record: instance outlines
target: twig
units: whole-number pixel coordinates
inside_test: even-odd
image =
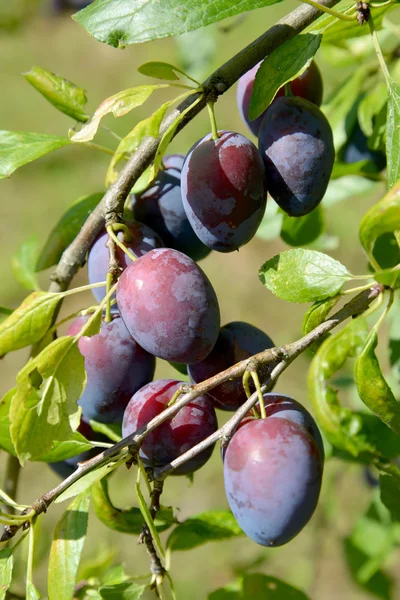
[[[167,408],[148,423],[110,448],[105,450],[89,460],[79,464],[78,469],[70,476],[54,488],[40,497],[26,512],[35,511],[36,515],[46,511],[49,505],[63,492],[89,472],[114,460],[121,452],[126,455],[127,449],[133,456],[137,453],[144,438],[162,423],[176,415],[180,409],[198,397],[206,393],[218,385],[232,378],[241,378],[249,366],[254,369],[254,365],[267,364],[273,367],[262,388],[264,392],[297,357],[316,341],[348,318],[357,316],[365,311],[374,299],[384,291],[383,285],[375,284],[368,290],[360,293],[352,299],[340,310],[303,337],[292,343],[279,347],[268,349],[236,364],[231,367],[207,380],[190,387],[189,391],[181,395],[174,404]],[[191,457],[190,453],[196,454],[219,439],[226,440],[243,417],[257,401],[258,397],[256,392],[246,403],[242,405],[231,419],[220,429],[206,440],[182,456],[187,460]],[[184,462],[181,457],[163,469],[156,470],[155,477],[162,479],[165,474],[178,466],[177,461]],[[6,541],[14,536],[21,525],[14,525],[5,528],[1,541]]]
[[[157,139],[146,137],[137,150],[121,170],[116,181],[107,191],[102,200],[89,216],[78,235],[69,247],[64,252],[53,276],[49,291],[58,292],[67,289],[73,277],[84,262],[88,249],[104,227],[105,221],[108,225],[119,221],[122,217],[124,203],[136,181],[153,160],[162,136],[170,126],[200,95],[196,93],[189,96],[175,109],[165,117],[160,128],[160,134]],[[202,85],[204,93],[200,101],[185,115],[176,130],[175,135],[200,112],[204,109],[208,101],[214,101],[223,94],[245,73],[281,45],[302,31],[321,15],[321,11],[313,7],[302,5],[288,14],[267,31],[215,71]],[[340,0],[321,0],[321,6],[334,6]]]

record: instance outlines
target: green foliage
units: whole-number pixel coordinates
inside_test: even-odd
[[[304,246],[313,242],[324,232],[325,228],[324,215],[322,206],[320,205],[306,215],[299,217],[292,217],[286,214],[284,215],[280,234],[283,241],[292,246]]]
[[[164,80],[172,81],[180,79],[177,73],[182,74],[186,77],[186,73],[179,68],[172,65],[168,63],[162,62],[158,62],[154,61],[141,65],[138,69],[139,73],[151,77]]]
[[[33,234],[22,244],[12,259],[12,266],[14,275],[18,282],[24,287],[29,290],[39,291],[40,287],[35,272],[35,264],[37,259],[39,248],[39,242],[37,234]]]
[[[187,519],[177,527],[174,530],[170,535],[167,542],[167,547],[173,551],[190,549],[211,541],[214,541],[244,535],[230,511],[211,511],[210,512],[198,514],[197,516]]]
[[[139,585],[135,583],[124,582],[113,585],[105,586],[101,586],[99,589],[100,598],[104,600],[139,600],[143,594],[147,587],[147,585]]]
[[[0,550],[0,600],[5,600],[7,591],[8,590],[12,580],[13,562],[13,556],[11,548],[4,548]]]
[[[388,95],[387,118],[387,122],[386,141],[387,139],[388,185],[389,190],[399,180],[400,176],[400,86],[390,78],[388,80]]]
[[[379,477],[381,501],[389,511],[393,521],[400,521],[400,506],[399,502],[400,492],[400,472],[398,472],[394,475],[386,473],[381,473]]]
[[[58,263],[63,252],[74,239],[89,215],[101,200],[103,193],[94,193],[77,199],[63,215],[53,228],[37,260],[35,267],[35,271],[42,271]]]
[[[91,471],[86,474],[78,480],[71,485],[71,486],[58,496],[55,502],[58,503],[64,502],[66,500],[84,492],[90,488],[93,484],[100,480],[107,475],[112,471],[114,467],[114,463],[109,463]]]
[[[250,104],[249,115],[249,119],[254,119],[261,115],[268,107],[274,98],[277,92],[283,85],[299,76],[310,64],[320,45],[322,39],[321,35],[308,33],[296,36],[290,40],[281,45],[265,58],[257,72]]]
[[[70,144],[69,138],[62,138],[54,136],[36,133],[16,132],[4,130],[0,132],[0,179],[8,177],[12,175],[16,169],[45,155],[57,149]]]
[[[285,300],[298,303],[318,301],[338,294],[346,281],[353,278],[344,265],[325,254],[313,250],[293,249],[279,254],[268,260],[260,269],[259,276],[262,283],[275,295]]]
[[[48,588],[49,598],[53,598],[59,600],[68,600],[73,597],[79,565],[87,530],[88,522],[88,513],[90,501],[90,496],[89,492],[85,492],[74,499],[58,523],[55,530],[50,552],[48,578]]]
[[[215,591],[208,596],[208,600],[246,600],[250,598],[257,600],[308,600],[308,596],[303,592],[279,579],[262,574],[253,573],[251,574],[246,574],[237,584],[228,586]]]
[[[84,108],[87,101],[85,90],[77,86],[64,78],[54,74],[43,68],[38,66],[34,66],[27,72],[23,74],[26,80],[50,102],[56,108],[74,119],[81,122],[85,122],[89,117],[85,112]]]

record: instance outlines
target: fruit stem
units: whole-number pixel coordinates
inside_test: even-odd
[[[267,416],[266,412],[264,399],[262,390],[257,371],[253,369],[250,373],[257,391],[260,406],[260,410],[261,418],[266,418]]]
[[[113,226],[108,226],[106,229],[108,234],[118,247],[122,249],[127,256],[133,261],[137,260],[136,259],[136,256],[118,239],[117,235],[115,235],[113,228]]]
[[[217,128],[215,116],[214,106],[215,102],[211,101],[207,101],[207,108],[209,116],[211,127],[212,139],[216,142],[219,138],[218,130]]]
[[[344,14],[329,8],[329,7],[324,6],[313,0],[300,0],[303,2],[310,5],[319,10],[326,13],[331,15],[339,19],[347,21],[353,21],[357,18],[355,14],[351,16]]]
[[[106,294],[107,298],[106,305],[106,310],[105,319],[104,319],[106,323],[110,323],[112,319],[111,314],[111,298],[109,293],[113,284],[113,275],[111,272],[107,272],[106,281]]]
[[[290,81],[285,84],[285,96],[288,97],[293,97],[294,95],[291,89]]]
[[[127,225],[123,223],[116,223],[112,225],[112,228],[114,232],[122,231],[124,235],[124,243],[129,243],[133,241],[133,237]]]

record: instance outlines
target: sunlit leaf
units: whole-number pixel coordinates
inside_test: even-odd
[[[0,131],[0,179],[11,176],[16,169],[45,155],[57,149],[70,144],[69,139],[44,134],[8,131]]]
[[[211,541],[222,540],[237,536],[244,535],[237,522],[230,511],[209,511],[211,512],[202,513],[187,519],[175,528],[168,538],[167,547],[174,551],[181,550],[187,550]]]

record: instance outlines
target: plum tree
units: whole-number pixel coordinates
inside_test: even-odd
[[[164,158],[165,170],[159,171],[156,179],[147,190],[140,194],[132,197],[132,206],[135,218],[153,228],[159,235],[167,246],[180,251],[196,261],[202,259],[210,253],[210,249],[205,246],[194,232],[189,222],[184,209],[182,200],[180,176],[184,159],[183,155],[172,155]]]
[[[85,421],[93,420],[105,423],[120,423],[126,406],[134,393],[153,378],[155,366],[155,357],[147,352],[133,339],[119,315],[113,314],[111,322],[102,321],[100,333],[89,337],[85,336],[81,337],[78,343],[79,349],[85,360],[85,368],[87,375],[87,382],[83,393],[78,403],[82,408],[82,414]],[[77,317],[67,331],[67,335],[76,335],[87,321],[88,317]]]
[[[310,102],[298,97],[280,97],[266,111],[259,133],[259,148],[264,160],[267,178],[268,192],[281,208],[291,216],[302,216],[313,210],[321,201],[325,193],[332,171],[335,155],[332,131],[328,121],[319,108]]]
[[[171,419],[164,422],[155,430],[148,435],[141,447],[140,455],[145,465],[153,468],[165,466],[169,463],[216,431],[217,427],[217,420],[212,403],[206,396],[200,396],[185,406]],[[124,438],[146,424],[165,409],[177,390],[183,382],[175,380],[162,379],[152,382],[142,388],[133,396],[125,410],[122,430]],[[211,456],[214,446],[210,446],[174,471],[175,475],[185,475],[197,470],[203,466]]]
[[[322,104],[323,90],[323,83],[321,74],[319,69],[314,60],[310,65],[301,75],[290,82],[291,93],[295,96],[301,97],[313,103],[318,106]],[[261,63],[259,63],[240,78],[237,87],[237,103],[240,115],[243,121],[254,135],[258,136],[260,126],[266,111],[254,120],[250,120],[248,116],[251,96],[254,85],[255,77]],[[281,87],[274,98],[277,98],[285,95],[285,88]]]
[[[193,363],[200,361],[212,350],[218,336],[220,321],[219,305],[213,287],[204,273],[193,260],[176,250],[170,249],[157,249],[151,251],[127,267],[119,279],[116,295],[118,306],[127,329],[143,348],[154,355],[174,362]]]
[[[241,528],[253,541],[264,546],[279,546],[288,542],[300,532],[310,519],[316,507],[320,491],[323,466],[320,453],[314,440],[302,426],[286,418],[256,419],[245,424],[236,431],[228,445],[224,458],[224,479],[227,498],[232,511]]]
[[[237,133],[226,131],[219,133],[219,138],[215,141],[210,134],[206,136],[193,146],[186,157],[181,176],[181,181],[183,204],[189,220],[195,232],[205,245],[214,250],[222,252],[232,252],[252,239],[263,217],[266,205],[265,173],[262,161],[252,141]]]
[[[220,329],[217,341],[213,349],[203,361],[188,366],[188,373],[192,382],[198,383],[215,375],[240,361],[275,345],[269,336],[259,329],[245,322],[236,321],[229,323]],[[211,389],[208,394],[212,399],[215,407],[224,410],[235,410],[246,401],[246,396],[241,379],[231,379]]]
[[[126,245],[136,257],[142,256],[147,252],[153,249],[163,247],[164,243],[156,233],[146,225],[136,221],[127,223],[131,239],[130,241],[124,240],[124,233],[121,231],[117,233],[118,239]],[[89,251],[87,264],[88,266],[88,278],[90,284],[99,283],[106,280],[109,263],[109,255],[106,243],[109,235],[104,230],[98,237]],[[117,247],[116,250],[119,263],[122,269],[133,262],[121,248]],[[101,302],[106,294],[106,287],[92,288],[93,294],[97,301]]]

